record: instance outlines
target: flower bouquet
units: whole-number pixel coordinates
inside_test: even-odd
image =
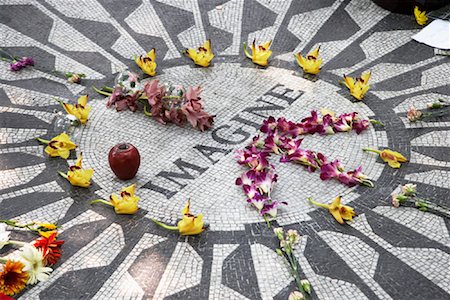
[[[173,123],[179,126],[189,123],[195,128],[204,131],[212,127],[215,115],[211,115],[204,111],[204,104],[200,96],[201,88],[190,86],[186,88],[181,85],[176,85],[160,84],[158,79],[153,80],[142,85],[138,80],[137,75],[133,75],[118,83],[114,88],[104,87],[100,90],[93,88],[97,93],[108,96],[107,107],[115,107],[117,111],[128,109],[134,112],[140,110],[146,115],[155,119],[162,124]]]

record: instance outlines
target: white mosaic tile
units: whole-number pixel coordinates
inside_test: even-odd
[[[383,289],[374,279],[375,273],[377,266],[379,255],[376,251],[358,238],[353,236],[347,235],[341,233],[329,231],[323,231],[318,234],[346,263],[369,287],[377,296],[380,299],[392,299],[392,297],[388,294]]]
[[[373,211],[421,234],[446,246],[450,247],[450,234],[446,226],[444,219],[434,214],[423,212],[415,208],[407,207],[395,208],[391,206],[378,206],[373,209]]]
[[[56,181],[52,181],[52,182],[47,183],[30,187],[11,192],[0,195],[0,204],[3,200],[16,197],[32,193],[47,192],[64,192],[64,190],[58,185]]]
[[[127,271],[136,259],[142,252],[142,251],[150,248],[166,240],[165,238],[147,233],[145,233],[121,264],[102,286],[92,299],[99,299],[97,300],[106,299],[143,299],[145,293],[139,285]]]
[[[443,147],[447,147],[449,146],[450,136],[450,131],[446,130],[442,130],[440,131],[432,131],[432,132],[421,135],[411,140],[411,146],[426,146]]]
[[[222,275],[223,273],[223,264],[225,259],[235,250],[240,246],[237,244],[221,244],[217,245],[214,245],[213,254],[213,260],[211,268],[211,277],[209,291],[209,300],[216,300],[229,299],[244,300],[248,299],[236,291],[222,284],[224,279]]]
[[[450,171],[438,170],[431,170],[433,171],[422,172],[407,174],[405,177],[405,179],[410,181],[423,183],[431,185],[448,189],[450,189],[450,182],[448,179],[450,175]]]
[[[328,277],[316,274],[315,270],[307,260],[304,254],[308,238],[307,236],[302,236],[300,240],[300,245],[293,251],[299,263],[306,278],[310,283],[319,299],[337,299],[341,300],[354,299],[368,299],[362,291],[355,285],[340,279]]]
[[[272,299],[276,295],[284,288],[288,286],[292,281],[293,279],[290,274],[290,270],[288,269],[287,265],[283,260],[284,258],[280,257],[275,251],[261,244],[254,244],[250,246],[254,266],[257,277],[259,289],[260,289],[261,299],[266,300]]]
[[[0,190],[9,188],[25,184],[29,182],[38,176],[43,172],[46,167],[44,163],[25,167],[4,170],[0,170]]]
[[[97,221],[106,220],[106,218],[99,214],[91,210],[86,211],[67,222],[61,225],[61,228],[59,228],[59,233],[61,233],[75,226],[90,223],[96,222]]]
[[[59,220],[63,218],[74,201],[71,197],[68,197],[63,199],[28,212],[24,214],[14,217],[14,219],[20,223],[25,224],[36,222],[41,223],[58,223]]]
[[[149,0],[143,0],[142,4],[126,18],[124,20],[135,32],[146,35],[159,37],[163,39],[167,46],[168,50],[164,58],[165,59],[170,59],[177,58],[181,57],[180,53],[174,44],[170,36]]]
[[[177,243],[174,251],[166,269],[156,290],[154,295],[154,299],[162,299],[167,296],[172,295],[184,290],[200,284],[202,274],[203,260],[195,250],[187,243]]]

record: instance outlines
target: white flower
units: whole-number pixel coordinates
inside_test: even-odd
[[[300,300],[304,299],[303,293],[302,295],[299,291],[295,291],[293,292],[289,295],[288,300]]]
[[[409,183],[402,186],[402,191],[406,196],[410,196],[414,195],[417,191],[417,186],[414,184]]]
[[[49,278],[49,273],[53,271],[51,267],[45,267],[43,262],[44,258],[43,253],[33,246],[27,243],[21,250],[20,254],[21,258],[21,261],[25,266],[22,271],[28,272],[29,276],[28,284],[35,284],[39,281],[45,281]]]
[[[6,230],[7,226],[6,224],[0,223],[0,249],[2,249],[4,245],[8,244],[10,232]]]
[[[293,245],[299,242],[300,237],[297,231],[295,230],[290,229],[289,231],[288,229],[287,235],[290,240],[291,241]]]

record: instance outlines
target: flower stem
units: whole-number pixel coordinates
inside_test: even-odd
[[[52,96],[52,99],[56,100],[59,104],[63,106],[64,104],[64,102],[56,97]]]
[[[94,86],[93,85],[92,89],[99,94],[106,96],[111,96],[111,93],[106,92],[98,89]]]
[[[106,205],[111,206],[115,207],[114,206],[111,202],[101,199],[96,199],[98,200],[94,200],[90,202],[90,204],[101,203],[105,204]]]
[[[252,55],[250,55],[247,49],[247,44],[248,43],[244,42],[244,52],[247,57],[251,59],[252,59]]]
[[[8,259],[2,258],[0,258],[0,263],[5,264],[6,264],[7,260]]]
[[[50,141],[49,140],[45,140],[40,138],[36,138],[36,140],[44,144],[49,144]]]
[[[160,226],[165,229],[174,231],[178,231],[178,227],[176,226],[171,226],[163,223],[152,218],[150,218],[154,223]]]
[[[382,152],[379,150],[377,150],[369,148],[363,148],[362,150],[366,152],[371,152],[379,154]]]
[[[373,124],[382,126],[384,127],[385,125],[381,122],[379,120],[369,119],[369,122]]]
[[[68,178],[67,174],[66,174],[62,172],[58,172],[59,175],[66,179],[68,179]]]
[[[312,197],[309,197],[307,200],[312,204],[320,207],[328,209],[330,207],[326,204],[320,203],[313,200]]]
[[[104,91],[113,93],[112,92],[115,90],[113,88],[105,86],[103,86],[101,90]]]
[[[269,229],[271,228],[271,226],[269,218],[265,215],[262,217],[264,218]]]

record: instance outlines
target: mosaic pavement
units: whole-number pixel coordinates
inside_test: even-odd
[[[25,291],[19,299],[286,299],[295,286],[286,266],[276,254],[277,240],[255,211],[245,206],[245,197],[233,181],[245,170],[233,160],[233,152],[248,143],[265,116],[283,116],[298,121],[314,109],[325,107],[341,112],[354,111],[387,124],[383,129],[372,127],[361,135],[309,136],[304,139],[304,146],[339,159],[350,169],[362,165],[366,174],[375,181],[375,188],[348,188],[336,182],[321,182],[317,175],[291,164],[278,167],[279,180],[274,191],[274,198],[290,202],[279,213],[277,224],[301,232],[302,241],[296,252],[303,274],[312,283],[313,299],[450,299],[450,221],[410,208],[390,208],[390,194],[401,184],[411,182],[436,202],[449,205],[450,173],[450,118],[442,117],[431,122],[408,123],[405,115],[410,103],[424,109],[427,102],[440,98],[450,100],[450,59],[434,55],[433,49],[412,41],[410,37],[420,29],[411,16],[395,15],[381,9],[368,0],[271,0],[126,0],[0,0],[0,46],[16,55],[35,57],[36,67],[16,73],[9,72],[5,61],[0,63],[0,219],[13,218],[24,222],[34,220],[61,223],[64,254],[49,280]],[[214,128],[204,133],[192,129],[161,125],[141,114],[114,111],[105,107],[106,100],[92,92],[91,86],[112,85],[117,72],[126,68],[138,71],[130,58],[154,47],[157,53],[158,75],[161,81],[202,86],[206,110],[217,115]],[[34,137],[51,138],[55,131],[55,110],[61,110],[50,96],[74,101],[80,93],[88,93],[93,107],[89,123],[76,134],[85,166],[94,168],[93,186],[87,190],[73,187],[56,173],[67,169],[67,161],[47,158]],[[131,142],[141,151],[142,163],[137,177],[131,181],[137,183],[141,209],[135,216],[117,216],[109,207],[89,205],[89,200],[107,196],[126,184],[115,179],[107,163],[107,153],[112,146],[121,141]],[[155,217],[173,224],[188,197],[192,198],[192,211],[204,213],[210,229],[198,237],[180,237],[156,227],[148,218]],[[360,215],[351,226],[340,226],[324,211],[308,205],[305,199],[310,196],[327,203],[339,193]],[[306,52],[320,44],[324,65],[317,82],[304,80],[291,52]],[[338,81],[344,73],[355,76],[368,69],[372,71],[372,86],[363,103],[354,103]],[[242,42],[273,40],[270,68],[260,69],[243,56]],[[179,50],[199,45],[210,37],[216,57],[209,69],[196,68]],[[411,161],[397,170],[390,169],[372,154],[362,153],[361,148],[369,146],[376,148],[389,147],[405,154]],[[55,70],[84,72],[88,77],[79,85],[69,84]],[[23,232],[15,232],[13,237],[32,238]]]

